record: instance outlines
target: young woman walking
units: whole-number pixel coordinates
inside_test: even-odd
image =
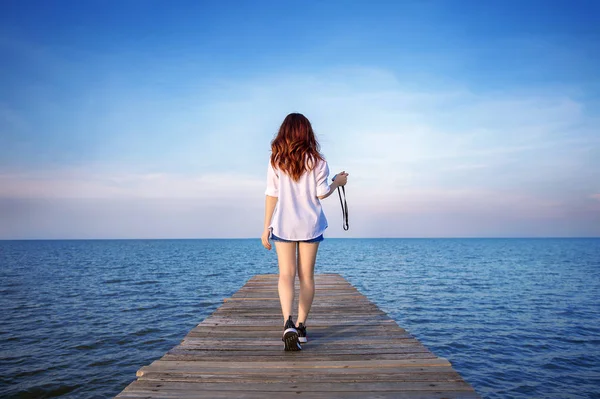
[[[263,246],[267,249],[271,249],[270,239],[275,242],[279,268],[278,290],[284,322],[283,342],[285,351],[296,351],[302,349],[300,343],[307,342],[306,320],[314,298],[314,267],[319,244],[323,239],[323,234],[328,225],[319,200],[325,199],[339,187],[346,184],[348,174],[343,171],[336,175],[332,183],[328,184],[329,170],[328,165],[321,153],[309,120],[302,114],[292,113],[285,118],[277,135],[271,143],[271,155],[267,173],[267,181],[264,230],[261,238]],[[293,322],[292,307],[295,293],[294,284],[297,269],[300,283],[300,288],[297,324]]]

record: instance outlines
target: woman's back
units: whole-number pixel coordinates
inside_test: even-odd
[[[318,159],[314,168],[306,171],[296,181],[286,172],[274,167],[270,161],[267,174],[267,189],[265,194],[273,197],[277,197],[278,201],[269,227],[276,236],[289,240],[309,240],[323,234],[328,225],[318,197],[328,194],[330,188],[328,184],[329,169],[326,160]]]

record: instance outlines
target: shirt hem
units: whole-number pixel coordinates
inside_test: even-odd
[[[275,232],[272,226],[268,228],[270,228],[272,234],[273,234],[279,238],[286,240],[293,241],[305,241],[314,239],[324,234],[328,226],[325,226],[325,228],[314,236],[306,238],[295,238],[285,237]]]

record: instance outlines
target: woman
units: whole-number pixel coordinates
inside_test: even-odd
[[[283,342],[285,351],[293,351],[302,350],[300,342],[307,342],[306,320],[312,304],[314,295],[314,268],[319,242],[323,240],[323,234],[328,225],[319,200],[327,198],[337,187],[346,185],[348,173],[340,172],[329,186],[328,181],[329,169],[326,161],[319,151],[319,146],[309,121],[306,117],[298,113],[292,113],[285,118],[277,135],[271,143],[271,155],[267,175],[264,230],[261,237],[263,246],[267,249],[271,250],[270,237],[275,243],[279,267],[278,290],[284,322]],[[292,310],[296,267],[300,282],[300,291],[297,324],[293,323]]]

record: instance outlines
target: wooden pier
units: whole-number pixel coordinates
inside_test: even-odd
[[[308,341],[300,352],[284,352],[281,337],[283,323],[277,291],[277,274],[255,276],[213,313],[191,331],[181,342],[162,357],[137,372],[137,378],[116,397],[122,399],[131,398],[250,398],[254,399],[303,397],[312,398],[406,398],[414,399],[445,398],[480,398],[471,386],[463,380],[447,360],[436,356],[401,327],[337,273],[315,275],[316,289],[315,298],[308,321]]]

